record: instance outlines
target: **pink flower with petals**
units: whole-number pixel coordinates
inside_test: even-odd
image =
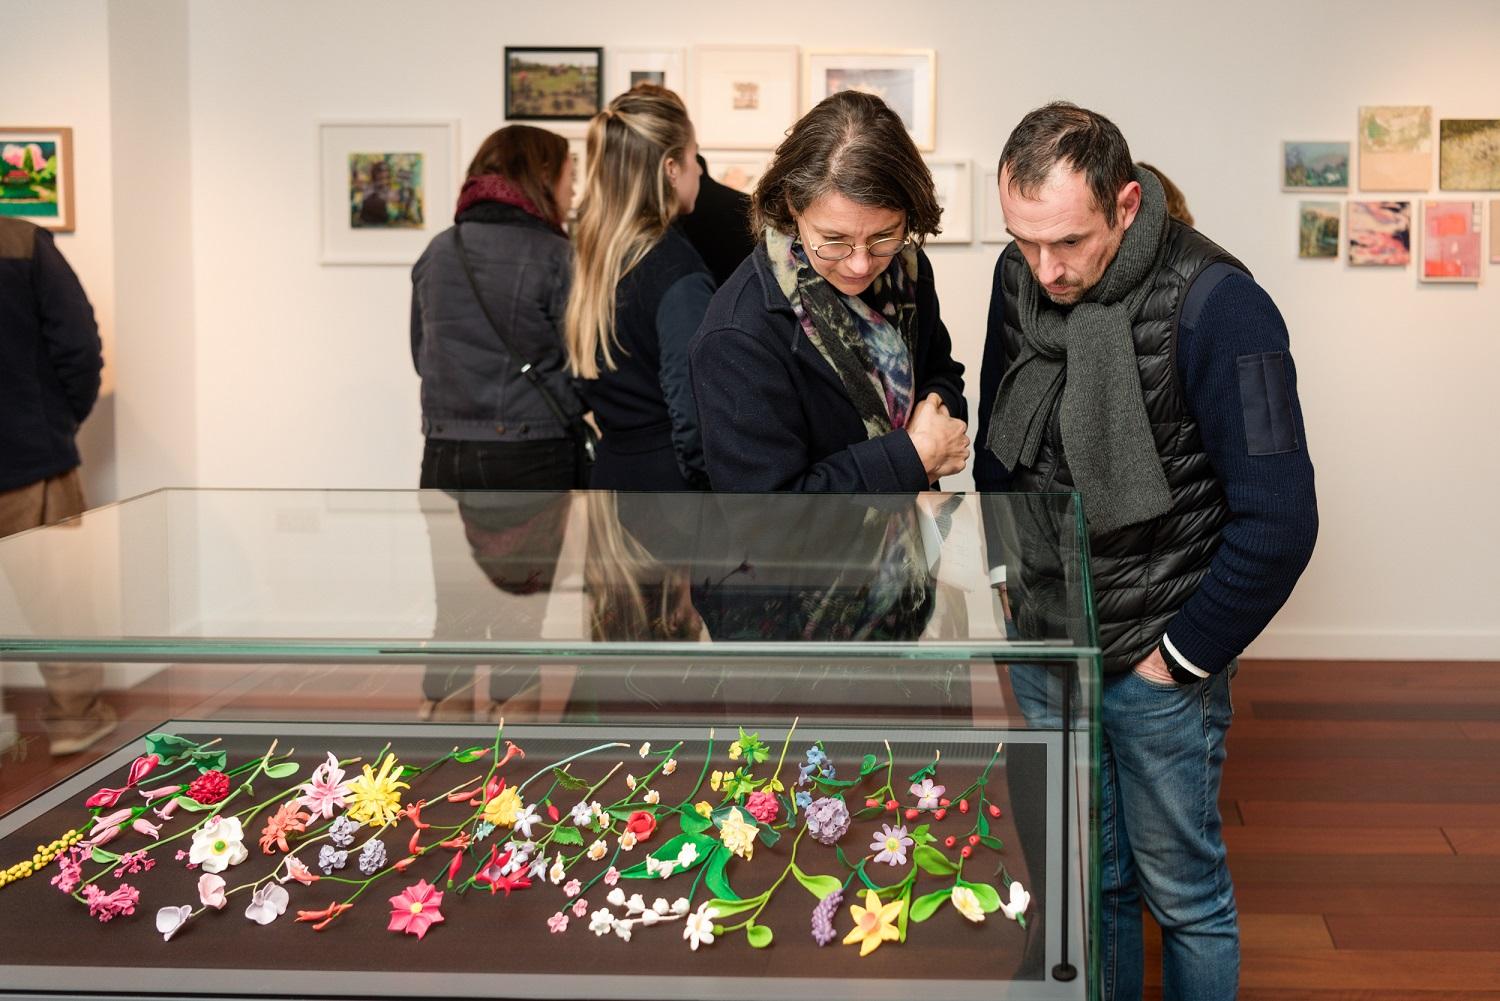
[[[349,783],[344,781],[344,771],[333,753],[329,751],[326,763],[318,766],[310,776],[310,780],[299,787],[303,794],[296,802],[298,806],[306,807],[313,816],[331,818],[336,810],[346,807],[347,798],[351,791]]]
[[[119,915],[132,915],[139,900],[139,891],[129,884],[122,883],[116,890],[106,894],[95,884],[89,884],[83,888],[83,892],[89,907],[89,914],[104,923]]]
[[[560,911],[556,913],[547,920],[548,927],[551,933],[555,934],[563,932],[566,930],[569,920],[567,914]]]
[[[154,840],[158,838],[160,831],[159,826],[151,823],[142,817],[134,821],[132,825],[132,829]]]
[[[82,878],[82,862],[87,856],[79,849],[75,847],[70,849],[66,855],[59,855],[57,859],[60,872],[50,880],[61,892],[71,894],[78,886]]]
[[[570,898],[577,896],[581,891],[581,884],[579,880],[575,878],[568,881],[563,888],[566,896]]]
[[[779,812],[779,807],[774,793],[762,790],[750,794],[746,801],[746,809],[755,819],[764,823],[772,823],[777,819]]]
[[[607,871],[603,877],[603,882],[610,887],[616,885],[620,877],[620,871],[612,865]]]
[[[440,909],[444,894],[423,879],[416,884],[408,887],[399,894],[388,898],[392,908],[388,930],[415,935],[421,940],[431,925],[445,921]]]
[[[86,800],[84,805],[88,808],[106,808],[115,806],[123,794],[128,790],[125,786],[121,788],[101,788]]]
[[[588,910],[588,902],[585,898],[580,898],[573,903],[571,908],[574,916],[578,918],[584,917]]]
[[[171,784],[157,787],[149,790],[137,790],[149,803],[167,796],[173,795],[181,791],[183,787],[181,784]]]
[[[322,877],[314,873],[295,856],[289,856],[286,860],[286,867],[287,875],[279,881],[284,882],[288,879],[293,879],[305,885],[309,885]]]
[[[222,909],[226,906],[227,900],[225,889],[226,884],[224,879],[216,874],[206,873],[199,878],[197,886],[201,903],[206,907]]]
[[[90,835],[95,835],[111,827],[117,827],[131,817],[134,812],[129,808],[124,808],[106,815],[101,815],[93,820]]]

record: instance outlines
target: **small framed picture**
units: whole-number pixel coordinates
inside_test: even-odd
[[[1480,279],[1482,220],[1482,201],[1445,201],[1423,200],[1422,207],[1421,261],[1419,277],[1422,282],[1478,283]]]
[[[1299,234],[1298,257],[1304,259],[1338,259],[1340,251],[1340,233],[1342,217],[1342,203],[1337,201],[1300,201],[1299,206]]]
[[[929,244],[967,244],[973,242],[973,208],[972,199],[973,185],[971,164],[969,160],[928,158],[926,162],[932,174],[938,201],[942,209],[940,233],[928,239]]]
[[[567,216],[569,222],[576,221],[587,184],[588,163],[586,138],[568,138],[569,153],[573,163],[574,171],[571,206]]]
[[[0,126],[0,216],[19,218],[54,232],[73,232],[75,228],[73,184],[72,129],[65,127],[40,127]]]
[[[1410,263],[1412,205],[1411,201],[1368,201],[1352,200],[1348,203],[1347,214],[1348,264],[1352,267],[1404,267]]]
[[[683,49],[610,48],[608,58],[608,86],[606,92],[606,102],[641,83],[651,83],[668,88],[687,100]]]
[[[701,147],[724,149],[775,149],[797,119],[798,49],[790,46],[698,46],[694,47],[689,104]]]
[[[998,179],[998,170],[990,169],[982,172],[979,192],[981,227],[980,241],[987,243],[1010,243],[1013,239],[1007,229],[1003,211],[999,198]]]
[[[1351,142],[1301,142],[1289,141],[1282,144],[1282,190],[1290,192],[1343,192],[1349,190]]]
[[[507,47],[504,51],[504,117],[508,120],[577,121],[590,119],[603,108],[603,47]]]
[[[324,122],[319,125],[322,257],[323,264],[412,264],[433,236],[449,225],[456,202],[458,174],[457,123],[450,121],[414,121],[410,122]]]
[[[700,151],[708,167],[708,175],[717,182],[747,195],[751,194],[756,184],[771,162],[773,155],[769,152],[747,151],[706,151]]]
[[[936,58],[934,49],[912,50],[808,50],[804,55],[803,114],[828,96],[843,90],[860,90],[880,96],[902,118],[919,150],[930,151],[935,148],[936,90]]]

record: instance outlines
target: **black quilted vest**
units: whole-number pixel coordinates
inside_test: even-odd
[[[1246,271],[1236,259],[1193,229],[1172,219],[1149,281],[1154,285],[1134,322],[1132,331],[1147,413],[1172,496],[1172,510],[1158,518],[1104,533],[1090,533],[1091,573],[1106,675],[1126,671],[1147,656],[1159,642],[1170,620],[1194,592],[1208,567],[1230,512],[1223,491],[1205,453],[1196,421],[1187,410],[1175,363],[1179,308],[1195,275],[1212,263],[1221,261]],[[1075,488],[1059,432],[1060,398],[1048,420],[1046,435],[1032,467],[1013,470],[1013,489],[1022,492],[1067,491]],[[1016,320],[1015,301],[1028,265],[1014,244],[1005,250],[1001,277],[1005,299],[1004,346],[1007,370],[1018,356],[1023,338]],[[1046,561],[1022,567],[1020,600],[1024,608],[1025,596],[1067,591],[1065,582],[1035,579],[1062,570]]]

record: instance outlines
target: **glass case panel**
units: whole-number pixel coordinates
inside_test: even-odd
[[[1081,520],[1072,495],[896,497],[286,491],[162,491],[0,542],[0,682],[20,733],[0,761],[0,941],[27,943],[0,951],[0,993],[38,994],[601,997],[913,997],[1090,998],[1096,990],[1097,865],[1093,832],[1098,663]],[[87,679],[118,723],[81,754],[47,755],[59,704],[39,681]]]

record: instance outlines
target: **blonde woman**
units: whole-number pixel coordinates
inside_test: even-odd
[[[584,399],[603,433],[590,483],[593,488],[659,491],[705,489],[707,484],[686,352],[716,287],[695,248],[671,223],[694,208],[701,176],[693,128],[679,99],[673,94],[630,91],[614,99],[591,123],[588,138],[588,178],[574,235],[574,280],[566,314],[566,338],[571,367],[583,381]]]

